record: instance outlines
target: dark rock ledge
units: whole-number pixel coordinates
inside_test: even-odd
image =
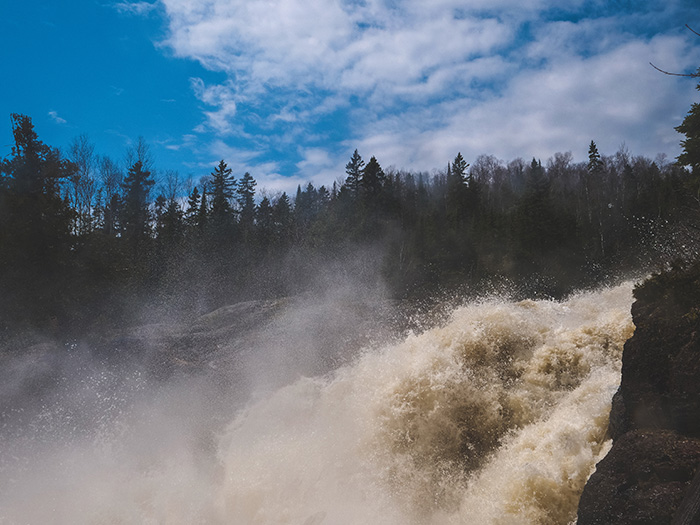
[[[636,328],[635,333],[625,344],[621,385],[614,398],[610,419],[610,431],[614,446],[600,463],[586,485],[579,504],[577,525],[605,524],[676,525],[700,524],[700,391],[700,262],[688,267],[679,264],[666,272],[652,277],[636,289],[632,313]]]

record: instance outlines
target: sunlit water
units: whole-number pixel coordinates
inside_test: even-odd
[[[31,439],[31,427],[16,436],[0,467],[0,523],[190,524],[197,523],[228,524],[360,525],[443,524],[565,524],[573,522],[583,485],[609,446],[606,434],[611,398],[619,382],[622,347],[634,329],[629,312],[633,286],[627,285],[579,295],[565,302],[522,302],[484,301],[457,309],[444,325],[410,337],[395,345],[363,351],[352,363],[323,377],[303,378],[274,392],[253,398],[243,409],[232,406],[228,423],[206,415],[208,404],[198,382],[173,384],[115,411],[107,421],[93,420],[90,429],[68,439]]]

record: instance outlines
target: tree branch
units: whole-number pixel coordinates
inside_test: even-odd
[[[661,69],[656,66],[650,62],[650,65],[655,69],[667,75],[685,77],[696,78],[700,77],[700,69],[698,72],[690,74],[682,74],[669,72]],[[698,36],[700,36],[700,33],[691,28],[688,24],[684,24],[686,28]]]
[[[700,36],[700,33],[699,33],[691,28],[687,23],[685,26],[685,27],[695,34],[699,36]]]
[[[663,70],[653,64],[653,63],[649,62],[652,67],[658,71],[659,71],[667,75],[673,76],[688,77],[695,78],[700,77],[700,73],[684,74],[674,73]]]

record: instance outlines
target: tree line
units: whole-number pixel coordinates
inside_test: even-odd
[[[76,137],[65,153],[40,141],[29,116],[12,114],[14,147],[0,165],[0,328],[5,335],[27,328],[66,333],[133,322],[136,310],[157,310],[172,316],[199,314],[235,300],[284,296],[314,287],[320,265],[328,263],[339,273],[360,252],[371,268],[362,275],[380,279],[394,297],[412,297],[485,282],[533,282],[531,292],[556,296],[684,254],[692,253],[696,245],[695,227],[700,193],[697,138],[699,110],[695,104],[678,130],[687,136],[679,163],[631,155],[623,145],[613,156],[602,156],[591,140],[587,162],[574,162],[571,153],[558,153],[543,163],[540,159],[502,161],[490,155],[477,156],[470,165],[459,152],[440,170],[430,173],[383,168],[374,155],[366,162],[356,149],[338,180],[329,186],[300,185],[294,195],[257,193],[257,184],[251,173],[238,174],[223,160],[196,183],[184,184],[177,172],[163,172],[158,178],[146,143],[141,138],[127,152],[123,167],[109,158],[97,155],[86,136]]]

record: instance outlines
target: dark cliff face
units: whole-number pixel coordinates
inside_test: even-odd
[[[679,519],[692,498],[700,498],[689,486],[700,465],[700,262],[690,267],[677,266],[648,280],[636,289],[632,313],[636,329],[634,335],[624,346],[621,386],[614,399],[611,414],[610,431],[614,441],[611,451],[598,465],[586,486],[579,505],[578,525],[601,524],[632,524],[699,523],[700,517]]]

